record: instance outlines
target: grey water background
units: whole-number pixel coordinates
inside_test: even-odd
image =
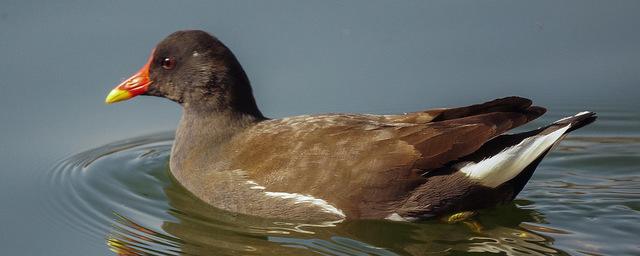
[[[526,96],[549,108],[550,115],[557,109],[586,109],[630,112],[636,118],[640,88],[640,1],[327,1],[37,1],[4,1],[0,1],[0,148],[0,245],[4,255],[103,255],[109,251],[104,244],[86,242],[84,234],[55,224],[55,213],[40,203],[45,194],[37,181],[47,174],[57,161],[73,154],[118,140],[174,129],[180,114],[179,107],[165,100],[141,97],[129,102],[108,106],[102,103],[108,90],[139,68],[156,42],[175,30],[193,28],[213,32],[236,53],[252,81],[258,103],[266,115],[276,117],[307,113],[344,112],[395,113],[434,107],[464,105],[510,95]],[[603,132],[596,124],[581,134]],[[632,130],[620,130],[621,135],[637,134]],[[617,129],[608,129],[607,136],[617,135]]]

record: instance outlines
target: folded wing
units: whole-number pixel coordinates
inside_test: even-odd
[[[254,127],[252,131],[239,136],[229,145],[235,152],[227,152],[230,168],[244,170],[249,178],[264,186],[267,191],[284,191],[314,196],[332,202],[350,216],[357,216],[362,218],[379,217],[400,204],[410,192],[425,182],[424,173],[471,154],[479,149],[483,144],[508,130],[529,122],[544,113],[544,108],[530,106],[532,102],[524,98],[511,97],[462,108],[429,110],[401,115],[346,115],[334,114],[296,117],[266,121]],[[251,149],[239,145],[254,145]]]

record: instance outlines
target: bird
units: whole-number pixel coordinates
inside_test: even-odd
[[[176,131],[169,161],[171,177],[200,200],[214,207],[236,214],[252,215],[267,218],[313,221],[341,221],[347,219],[384,219],[394,221],[414,221],[489,208],[512,201],[524,187],[545,155],[569,133],[593,122],[597,117],[595,113],[586,111],[559,120],[540,128],[520,133],[507,133],[512,129],[532,121],[546,112],[545,108],[533,105],[531,100],[515,96],[500,98],[483,103],[463,107],[431,109],[407,113],[386,115],[364,114],[314,114],[272,119],[264,116],[257,106],[249,79],[238,60],[229,48],[213,35],[201,30],[182,30],[170,34],[156,45],[146,63],[140,70],[110,91],[105,101],[109,104],[130,99],[139,95],[162,97],[178,103],[182,108],[182,114]]]

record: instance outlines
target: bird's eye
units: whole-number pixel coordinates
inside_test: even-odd
[[[162,69],[163,68],[167,70],[173,69],[175,65],[175,59],[171,57],[165,57],[161,62]]]

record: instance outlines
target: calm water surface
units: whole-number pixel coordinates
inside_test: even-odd
[[[640,105],[640,0],[567,0],[507,1],[438,0],[420,1],[356,0],[295,1],[215,0],[210,1],[128,0],[92,1],[1,0],[0,5],[0,233],[0,255],[75,256],[119,254],[123,255],[308,254],[412,254],[459,255],[463,254],[640,255],[639,199]],[[328,225],[320,223],[292,223],[235,215],[204,206],[171,180],[167,166],[172,135],[156,133],[174,129],[181,113],[176,103],[143,96],[129,102],[106,106],[103,102],[107,92],[142,65],[155,44],[171,32],[183,29],[202,29],[215,34],[233,50],[250,77],[259,106],[270,117],[329,112],[397,113],[435,107],[468,105],[510,95],[521,95],[549,108],[549,115],[532,127],[584,110],[596,111],[601,117],[596,123],[573,134],[545,160],[515,203],[486,211],[468,222],[447,225],[436,220],[417,223],[393,223],[381,221],[352,221]]]
[[[415,223],[398,223],[386,221],[346,221],[339,223],[300,223],[244,216],[218,210],[198,201],[171,178],[168,165],[173,134],[168,132],[123,140],[73,155],[61,161],[41,178],[43,193],[42,202],[49,210],[52,223],[63,232],[78,232],[84,234],[88,243],[108,248],[117,255],[422,255],[640,255],[639,235],[640,231],[640,113],[603,108],[597,123],[568,138],[541,164],[532,180],[513,203],[484,211],[472,219],[453,224],[432,220]],[[581,109],[564,109],[550,114],[533,125],[540,125]]]

